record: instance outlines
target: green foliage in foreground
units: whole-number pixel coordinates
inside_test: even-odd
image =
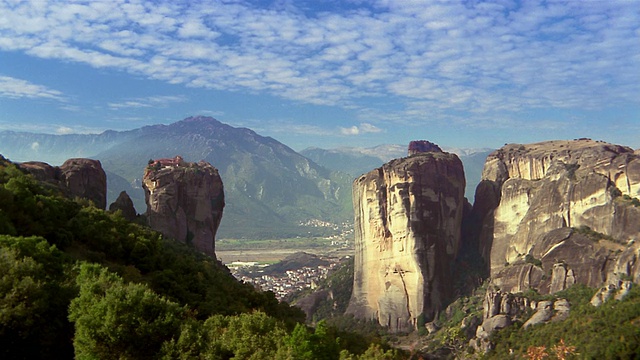
[[[108,358],[118,353],[119,357],[133,359],[156,358],[164,342],[177,333],[186,314],[186,308],[159,296],[143,284],[133,283],[126,283],[117,275],[98,265],[84,263],[79,266],[79,273],[76,279],[80,294],[70,302],[69,319],[75,323],[75,332],[74,343],[76,358],[81,359]]]
[[[262,312],[244,313],[236,316],[214,315],[203,321],[197,320],[189,310],[156,294],[143,284],[126,283],[117,275],[98,265],[85,263],[79,266],[78,284],[80,294],[71,303],[69,317],[75,324],[75,336],[74,340],[76,359],[112,358],[116,354],[119,358],[136,359],[272,359],[336,359],[340,357],[358,359],[371,359],[398,358],[394,351],[385,352],[379,346],[371,346],[368,350],[370,355],[356,356],[341,348],[343,344],[334,330],[320,323],[313,331],[299,323],[290,333],[283,322]]]
[[[0,358],[7,359],[47,359],[70,358],[73,353],[71,341],[73,328],[66,318],[68,304],[75,295],[75,289],[68,276],[70,268],[64,260],[64,254],[41,237],[14,237],[0,234]]]
[[[101,359],[199,359],[394,359],[400,356],[394,351],[385,351],[379,345],[357,344],[367,349],[354,354],[346,350],[358,347],[339,337],[335,329],[321,324],[314,330],[302,325],[305,315],[298,309],[277,301],[272,292],[256,292],[251,286],[236,281],[224,266],[184,245],[162,239],[161,235],[149,229],[126,221],[118,214],[104,212],[83,201],[76,202],[62,197],[53,189],[46,188],[0,156],[0,359],[56,358]]]

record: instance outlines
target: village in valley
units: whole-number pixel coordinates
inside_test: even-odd
[[[236,262],[227,265],[235,277],[242,282],[250,284],[263,291],[272,291],[278,300],[283,300],[293,293],[309,288],[314,289],[321,279],[325,279],[330,272],[338,265],[340,259],[332,258],[324,258],[329,264],[318,265],[314,267],[305,266],[295,269],[286,270],[282,272],[269,271],[269,265],[260,266],[253,262]]]

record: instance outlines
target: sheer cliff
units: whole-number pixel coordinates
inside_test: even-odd
[[[151,161],[145,170],[143,180],[143,184],[147,206],[146,216],[150,227],[166,236],[193,246],[197,249],[211,256],[215,256],[215,236],[221,220],[225,203],[223,185],[217,169],[203,161],[197,163],[187,162],[178,156],[172,159],[160,159]]]
[[[482,219],[479,247],[490,267],[491,280],[505,291],[523,291],[532,287],[543,293],[559,291],[574,283],[596,286],[627,276],[638,279],[638,247],[634,242],[640,235],[640,207],[634,205],[640,195],[640,156],[630,148],[587,139],[570,141],[551,141],[526,145],[510,144],[490,154],[484,167],[482,181],[477,190],[473,213]]]
[[[415,329],[419,322],[432,319],[438,311],[442,310],[446,299],[452,295],[451,264],[458,251],[463,210],[465,181],[462,163],[456,155],[442,152],[437,148],[428,148],[426,152],[413,151],[410,157],[393,160],[355,180],[353,186],[353,198],[355,214],[355,268],[353,293],[347,312],[357,317],[374,319],[394,331],[409,331]]]

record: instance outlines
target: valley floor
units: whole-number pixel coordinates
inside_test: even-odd
[[[312,288],[322,279],[344,258],[353,255],[353,247],[346,243],[337,243],[328,239],[284,239],[280,240],[248,241],[234,240],[221,241],[217,244],[216,255],[219,260],[228,267],[237,279],[250,284],[264,291],[272,291],[280,301],[293,293],[297,292],[306,288]],[[288,271],[277,274],[264,271],[266,266],[277,263],[292,255],[301,252],[314,255],[328,262],[327,265],[314,266],[302,263]]]

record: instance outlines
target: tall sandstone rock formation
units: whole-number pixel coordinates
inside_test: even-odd
[[[413,331],[419,322],[431,320],[452,294],[451,281],[452,264],[459,247],[461,223],[463,214],[465,181],[462,163],[456,155],[442,152],[438,147],[427,142],[417,142],[410,145],[411,156],[394,160],[358,178],[353,183],[353,198],[355,214],[355,269],[353,293],[347,312],[359,318],[374,319],[392,331]]]
[[[208,163],[201,161],[197,163],[185,162],[178,156],[173,159],[161,159],[150,162],[144,173],[143,180],[143,185],[147,207],[146,215],[151,228],[160,232],[170,238],[186,243],[207,254],[215,257],[215,236],[221,220],[224,206],[224,197],[223,184],[217,169]]]
[[[640,154],[626,147],[585,139],[570,141],[551,141],[526,145],[510,144],[490,154],[483,170],[482,181],[478,187],[473,212],[477,219],[482,219],[478,246],[489,266],[492,282],[505,292],[520,292],[532,287],[543,293],[551,293],[562,290],[576,282],[596,287],[606,283],[614,283],[630,277],[638,281],[640,273],[639,246],[635,241],[640,239],[640,202],[636,199],[640,197]]]
[[[93,202],[95,206],[101,209],[105,209],[107,200],[107,184],[105,171],[103,169],[100,161],[91,159],[81,158],[74,158],[66,161],[60,166],[52,166],[43,162],[25,162],[18,165],[30,173],[39,180],[43,182],[54,186],[58,188],[69,197],[77,197],[87,199]]]

